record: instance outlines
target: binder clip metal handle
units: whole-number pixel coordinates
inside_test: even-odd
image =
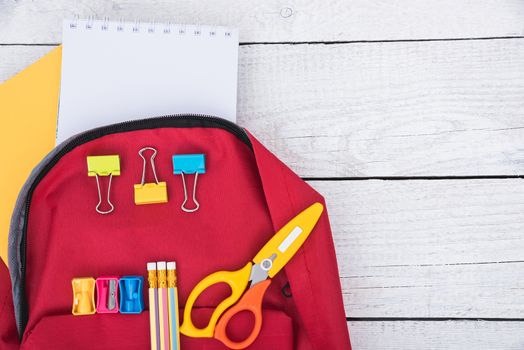
[[[152,169],[156,184],[159,184],[158,177],[157,179],[156,169],[155,165],[154,160],[157,154],[158,153],[156,149],[152,147],[144,147],[139,151],[139,155],[143,160],[143,168],[141,181],[141,185],[143,186],[145,182],[146,169],[147,161],[143,154],[145,151],[150,150],[153,152],[152,156],[150,157],[150,161]]]
[[[143,162],[142,176],[140,184],[134,184],[134,197],[136,205],[150,204],[165,203],[168,201],[167,188],[166,182],[159,182],[156,171],[156,168],[154,160],[157,154],[157,150],[152,147],[145,147],[139,150],[138,154],[142,158]],[[145,180],[146,174],[147,160],[144,154],[147,150],[153,152],[150,157],[150,162],[155,181],[154,183],[146,183]]]
[[[95,209],[99,214],[104,214],[102,215],[108,214],[114,211],[114,206],[110,200],[110,192],[113,173],[112,175],[112,172],[109,176],[109,180],[107,192],[107,204],[109,205],[109,209],[104,211],[100,209],[100,205],[101,206],[103,201],[101,191],[99,179],[99,175],[95,174],[97,184],[98,196],[99,200]]]
[[[120,175],[120,160],[118,155],[108,155],[104,156],[87,156],[88,176],[94,176],[96,179],[98,195],[98,203],[94,209],[100,214],[108,214],[114,211],[114,206],[110,200],[110,195],[112,179],[113,175],[118,176]],[[102,210],[101,206],[103,202],[99,177],[101,176],[109,176],[107,195],[107,203],[109,206],[109,210]]]
[[[184,195],[184,200],[181,206],[181,209],[186,212],[191,213],[197,211],[199,208],[199,203],[196,198],[196,189],[198,177],[198,173],[195,174],[195,178],[193,188],[193,194],[192,198],[194,203],[195,203],[195,207],[191,209],[185,207],[186,204],[188,199],[187,189],[185,181],[184,173],[182,172],[181,174],[183,183]]]
[[[194,212],[198,210],[200,205],[196,198],[196,190],[198,179],[198,175],[206,173],[205,162],[205,154],[185,154],[181,155],[174,155],[172,159],[173,161],[174,174],[180,174],[182,178],[184,193],[184,200],[180,208],[185,212],[190,213]],[[195,207],[193,208],[187,208],[186,204],[188,200],[188,193],[185,178],[186,174],[195,174],[195,180],[194,180],[192,197]]]

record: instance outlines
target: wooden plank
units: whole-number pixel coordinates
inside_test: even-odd
[[[123,18],[133,21],[137,19],[189,23],[197,22],[219,25],[228,25],[240,28],[241,40],[247,42],[390,40],[489,37],[524,35],[524,3],[520,0],[493,0],[471,1],[440,0],[428,3],[415,0],[376,1],[358,0],[349,1],[329,0],[299,0],[295,1],[279,0],[265,1],[247,0],[201,0],[196,7],[192,1],[121,1],[88,0],[72,2],[65,0],[50,1],[0,1],[0,43],[57,43],[61,41],[61,22],[63,18],[70,18],[76,15],[83,17],[93,16],[99,18],[109,17],[115,20]]]
[[[522,350],[524,346],[524,322],[502,322],[468,321],[424,322],[411,321],[393,322],[375,321],[377,322],[347,322],[350,330],[353,350],[418,350],[422,349],[443,350]]]
[[[387,43],[332,45],[279,45],[242,47],[240,54],[238,114],[239,123],[254,132],[265,145],[303,177],[354,176],[524,174],[524,117],[524,39],[481,41]]]
[[[346,313],[349,317],[439,317],[484,318],[497,317],[524,318],[524,181],[517,179],[499,179],[501,180],[391,181],[370,180],[366,181],[313,181],[309,183],[326,197],[337,252]]]
[[[238,121],[254,133],[264,144],[298,173],[305,177],[356,176],[491,175],[495,174],[516,175],[524,173],[524,117],[524,39],[501,40],[317,45],[266,45],[240,46]],[[0,80],[4,80],[50,49],[46,47],[0,46]]]
[[[40,58],[51,50],[54,46],[0,46],[0,84],[25,68],[26,67]]]

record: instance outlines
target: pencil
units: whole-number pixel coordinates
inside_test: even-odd
[[[170,350],[180,350],[179,326],[178,309],[177,283],[176,266],[176,262],[168,262],[167,265],[168,298],[169,316],[170,342]]]
[[[158,286],[157,279],[156,262],[148,262],[147,265],[148,274],[149,292],[150,331],[151,345],[151,350],[160,350],[160,332],[158,320],[158,305],[157,288]]]
[[[157,262],[158,289],[159,318],[160,332],[160,350],[169,350],[169,337],[168,304],[167,282],[166,269],[166,262]]]

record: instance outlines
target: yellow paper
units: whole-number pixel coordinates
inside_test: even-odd
[[[2,123],[0,130],[0,159],[1,163],[0,180],[1,193],[0,206],[0,257],[7,263],[7,238],[11,215],[20,189],[33,168],[55,146],[56,125],[58,109],[61,59],[61,47],[57,47],[42,58],[6,82],[0,84],[0,116]]]

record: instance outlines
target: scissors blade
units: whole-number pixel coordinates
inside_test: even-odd
[[[260,264],[263,260],[270,259],[272,260],[271,268],[267,272],[269,277],[276,275],[290,260],[302,245],[312,231],[319,219],[323,211],[323,205],[317,202],[312,205],[297,215],[276,233],[257,254],[253,260],[254,264]]]

